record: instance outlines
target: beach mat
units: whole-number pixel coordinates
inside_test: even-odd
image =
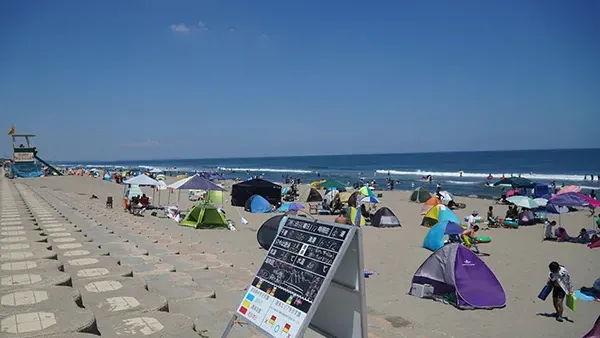
[[[578,299],[577,300],[588,302],[592,302],[594,301],[594,297],[592,296],[590,296],[582,292],[580,291],[582,290],[577,290],[574,292],[574,296]]]

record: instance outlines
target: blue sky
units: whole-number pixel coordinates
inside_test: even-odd
[[[0,127],[7,131],[14,122],[18,132],[36,132],[41,157],[51,160],[102,160],[255,156],[306,154],[589,147],[599,147],[600,69],[600,26],[598,1],[361,1],[240,1],[213,0],[177,1],[151,0],[123,1],[30,1],[0,0]],[[10,154],[10,141],[6,134],[0,142],[0,155]]]

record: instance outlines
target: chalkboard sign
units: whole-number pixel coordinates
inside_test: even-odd
[[[354,235],[361,229],[350,226],[295,217],[284,217],[280,226],[279,231],[234,316],[253,324],[269,337],[301,337],[308,326],[311,318],[317,310],[318,304],[325,294],[350,243],[355,243],[358,248],[352,251],[360,255],[359,259],[351,260],[357,263],[348,269],[357,270],[345,275],[358,276],[363,279],[363,291],[357,283],[356,290],[361,296],[359,307],[364,306],[364,277],[362,269],[362,247]],[[231,329],[232,320],[221,337],[226,337]],[[366,315],[362,324],[366,333]],[[343,285],[355,283],[343,281]]]

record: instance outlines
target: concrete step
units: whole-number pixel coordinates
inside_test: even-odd
[[[44,307],[48,308],[53,307],[58,308],[69,309],[72,307],[83,307],[82,302],[81,295],[77,289],[67,286],[51,286],[53,287],[35,288],[28,290],[21,290],[5,291],[0,293],[0,315],[12,314],[22,312],[28,312],[26,310],[30,310]]]
[[[0,317],[0,337],[9,338],[46,337],[50,335],[58,335],[77,332],[96,332],[96,323],[95,318],[91,312],[85,309],[72,306],[64,308],[60,306],[64,303],[56,303],[51,306],[38,306],[34,309],[25,310]]]
[[[122,338],[133,338],[137,337],[152,338],[198,338],[198,334],[193,330],[194,326],[192,321],[189,317],[179,314],[174,314],[163,312],[154,311],[145,313],[130,313],[122,315],[98,319],[98,329],[102,337],[106,337],[113,338],[117,337]]]

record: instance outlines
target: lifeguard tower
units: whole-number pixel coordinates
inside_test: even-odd
[[[37,150],[32,141],[36,134],[15,134],[11,134],[13,143],[13,159],[11,167],[11,172],[14,177],[39,177],[45,175],[42,169],[42,165],[46,166],[48,170],[57,175],[62,175],[61,172],[37,156],[38,155]]]

